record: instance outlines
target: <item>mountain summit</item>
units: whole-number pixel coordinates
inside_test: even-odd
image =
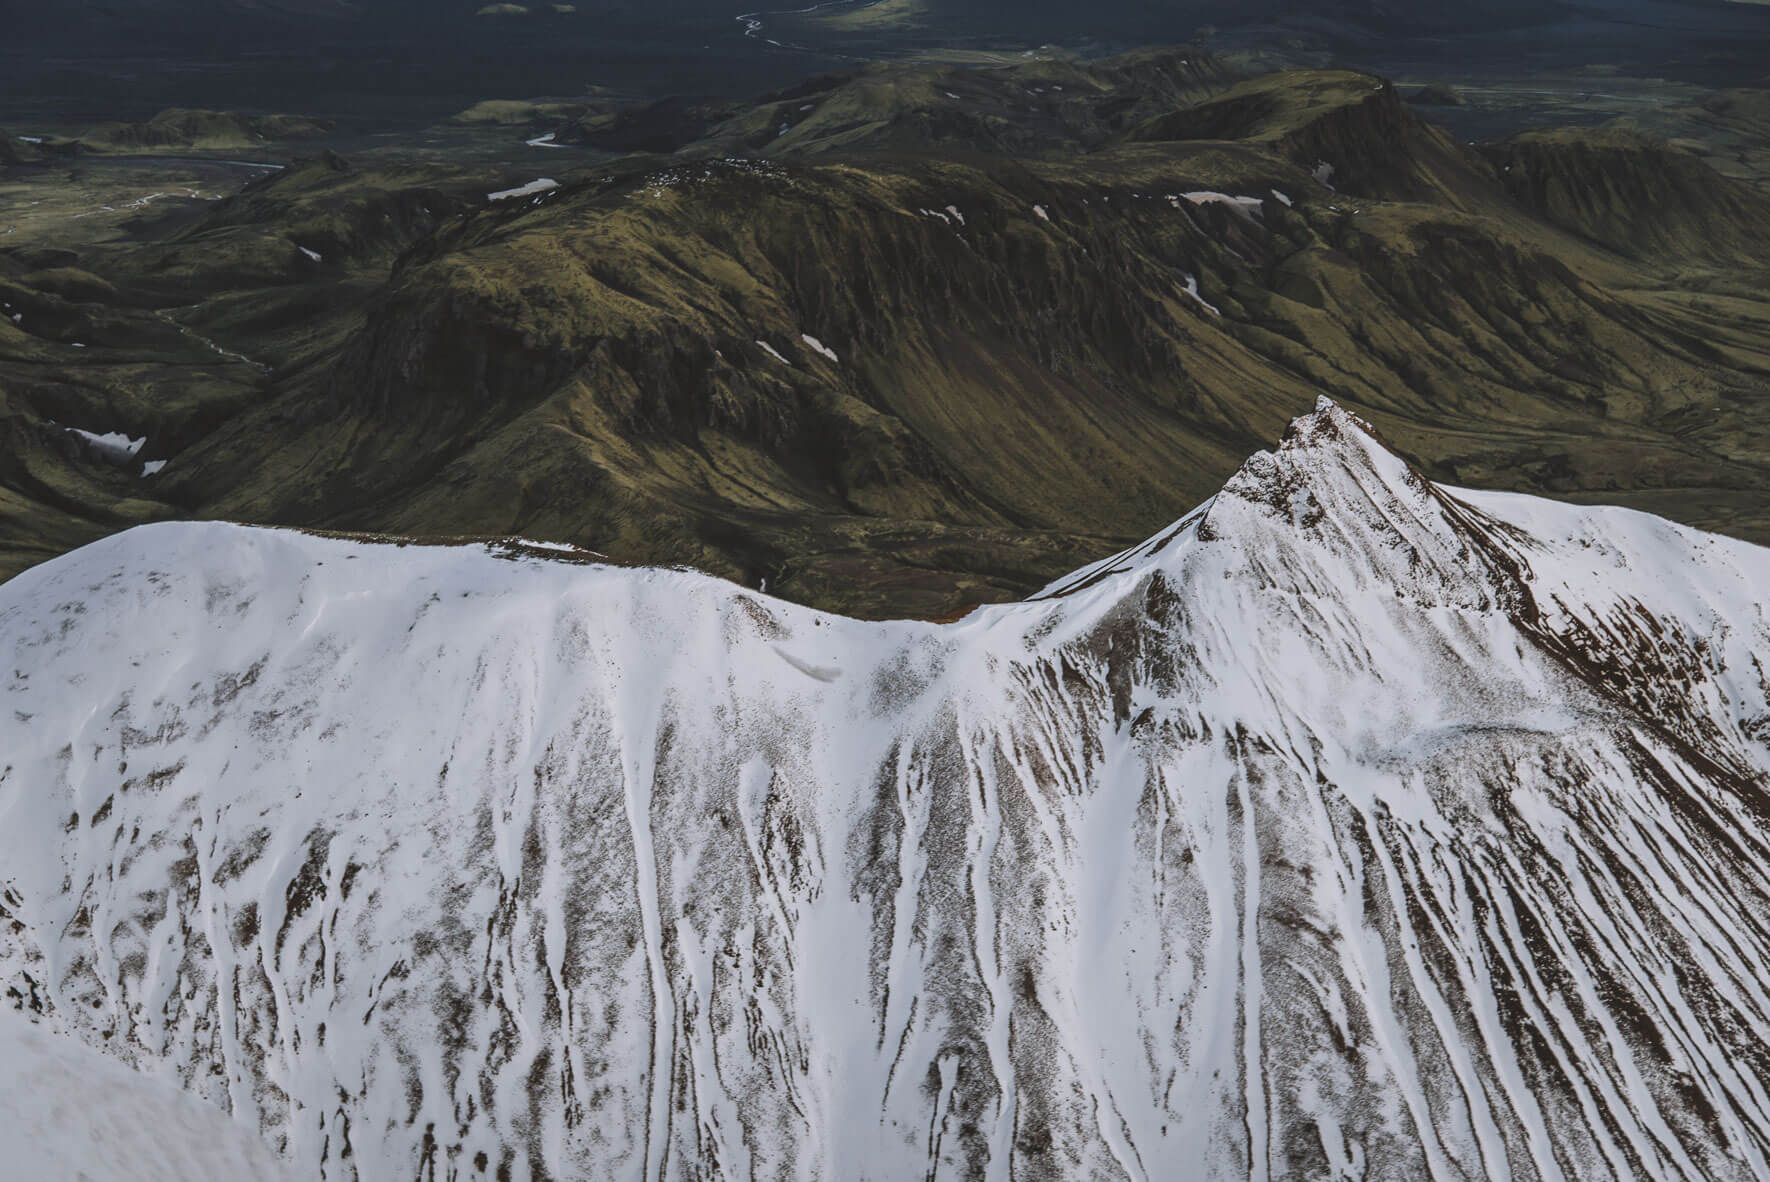
[[[1636,514],[1432,486],[1348,414],[1325,402],[1175,527],[1020,604],[982,608],[956,624],[855,621],[796,607],[700,574],[599,566],[583,553],[522,545],[404,546],[216,524],[143,526],[42,565],[0,587],[6,709],[0,715],[0,988],[44,1025],[183,1083],[261,1133],[308,1177],[983,1178],[1741,1178],[1770,1175],[1770,687],[1765,677],[1770,552]]]

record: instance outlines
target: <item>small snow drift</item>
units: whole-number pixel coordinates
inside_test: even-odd
[[[509,189],[487,193],[487,201],[496,202],[525,197],[534,196],[560,188],[559,182],[550,178],[539,178],[526,184]]]
[[[1019,604],[981,608],[954,625],[842,620],[689,572],[613,568],[528,548],[391,546],[218,524],[145,525],[38,567],[1,586],[0,989],[43,1019],[228,1109],[312,1179],[485,1176],[774,1178],[1748,1178],[1770,1174],[1770,634],[1759,608],[1770,552],[1633,513],[1434,487],[1343,411],[1324,404],[1172,528]]]
[[[132,462],[147,442],[147,437],[132,437],[121,431],[98,433],[71,427],[63,427],[67,433],[79,439],[103,460],[111,464],[125,465]]]
[[[1222,205],[1244,218],[1252,219],[1262,215],[1264,207],[1264,200],[1258,196],[1240,195],[1232,195],[1214,191],[1195,191],[1179,195],[1193,206]],[[1170,202],[1178,205],[1171,197]]]
[[[1221,312],[1219,308],[1205,300],[1200,292],[1198,278],[1188,272],[1184,277],[1183,293],[1212,314],[1220,316]]]

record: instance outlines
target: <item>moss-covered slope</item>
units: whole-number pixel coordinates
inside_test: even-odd
[[[6,289],[32,305],[23,327],[0,325],[0,384],[16,408],[15,566],[141,514],[200,515],[416,534],[520,534],[577,543],[624,560],[689,563],[805,601],[867,614],[938,615],[1015,594],[1157,528],[1215,489],[1242,458],[1324,391],[1368,417],[1437,479],[1629,503],[1770,541],[1770,316],[1741,267],[1705,261],[1701,298],[1652,260],[1630,261],[1510,186],[1504,167],[1419,121],[1381,79],[1314,72],[1197,86],[1184,57],[1167,53],[1094,66],[1071,123],[1029,101],[1024,133],[944,138],[938,151],[908,155],[930,88],[986,126],[1013,70],[947,82],[924,66],[868,71],[769,99],[676,154],[553,174],[560,187],[489,201],[526,180],[441,169],[388,172],[322,159],[257,184],[192,221],[142,228],[139,243],[15,272]],[[164,470],[144,480],[68,447],[63,426],[145,433]],[[743,148],[743,127],[766,125],[785,103],[812,110],[760,148]],[[1171,116],[1148,115],[1153,73],[1169,79]]]

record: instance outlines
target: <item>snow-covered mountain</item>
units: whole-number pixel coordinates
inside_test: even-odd
[[[692,572],[607,568],[578,553],[517,546],[408,547],[213,524],[145,526],[58,559],[0,587],[0,987],[44,1024],[182,1083],[254,1126],[308,1178],[1741,1178],[1770,1176],[1770,635],[1761,605],[1770,552],[1633,513],[1434,488],[1327,403],[1169,532],[1020,604],[980,609],[958,624],[864,623],[818,614]]]

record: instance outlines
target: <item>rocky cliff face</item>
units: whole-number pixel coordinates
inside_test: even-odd
[[[29,572],[0,589],[7,708],[0,720],[0,975],[13,1005],[120,1058],[164,1069],[265,1136],[309,1177],[1127,1177],[1325,1178],[1748,1178],[1770,1170],[1770,883],[1764,876],[1770,821],[1770,634],[1757,603],[1770,553],[1635,514],[1436,488],[1385,449],[1358,419],[1325,404],[1171,530],[1014,605],[981,609],[958,624],[861,623],[785,604],[697,574],[598,567],[580,553],[525,547],[397,547],[219,525],[145,526]]]
[[[1508,190],[1520,203],[1552,222],[1630,258],[1659,261],[1710,261],[1761,260],[1762,243],[1770,232],[1770,200],[1743,183],[1717,176],[1700,158],[1653,138],[1624,130],[1564,129],[1519,135],[1488,150]]]

